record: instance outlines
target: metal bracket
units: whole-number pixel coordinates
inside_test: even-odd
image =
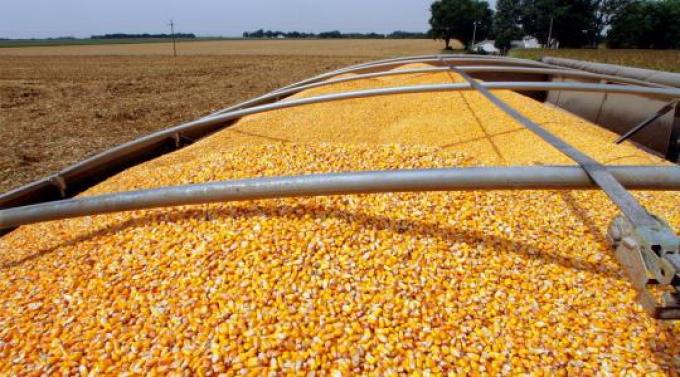
[[[59,189],[60,195],[62,198],[66,198],[66,193],[67,187],[66,183],[63,177],[59,175],[55,175],[48,178],[48,181]]]
[[[673,123],[671,129],[670,139],[666,155],[666,159],[672,162],[676,163],[680,162],[680,105],[676,105],[675,109],[675,113]]]
[[[179,133],[173,133],[171,136],[171,137],[174,142],[175,149],[176,148],[180,148],[181,144],[181,134]]]
[[[181,133],[177,132],[170,135],[171,140],[174,142],[174,148],[179,149],[196,142],[196,140],[192,138],[186,136]]]
[[[614,219],[608,230],[607,238],[616,250],[615,254],[639,294],[639,300],[641,304],[650,315],[658,319],[680,319],[680,240],[666,223],[654,215],[653,217],[657,224],[653,226],[634,226],[625,217],[620,215]],[[660,301],[654,296],[651,290],[652,286],[663,286],[666,290]]]
[[[610,238],[617,250],[616,255],[636,287],[641,293],[641,302],[653,317],[667,319],[680,319],[680,257],[680,240],[666,223],[648,212],[603,165],[540,126],[492,93],[489,89],[481,85],[466,73],[446,62],[442,62],[452,71],[458,74],[480,93],[501,110],[558,150],[578,163],[586,173],[609,197],[619,208],[623,214],[615,219],[608,232]],[[666,296],[662,305],[658,305],[647,286],[654,282],[672,287],[671,292]]]

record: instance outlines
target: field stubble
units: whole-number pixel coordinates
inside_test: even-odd
[[[181,42],[176,45],[179,55],[265,55],[340,56],[344,57],[349,56],[376,57],[415,55],[437,53],[442,46],[441,42],[431,40],[389,39],[381,40],[369,39],[353,40],[349,39],[335,40],[242,40]],[[0,48],[0,56],[11,56],[96,55],[172,55],[172,43],[141,43],[139,44],[114,44],[59,46],[20,48]],[[454,48],[462,48],[459,42],[454,41]]]
[[[101,151],[163,128],[196,118],[234,103],[245,100],[298,80],[323,72],[366,60],[358,57],[298,56],[196,56],[178,58],[146,56],[95,57],[54,56],[50,57],[0,57],[0,137],[7,142],[0,152],[0,193],[47,175]]]
[[[215,41],[178,43],[180,57],[168,57],[173,48],[167,43],[82,46],[61,46],[0,49],[0,137],[10,141],[0,151],[0,192],[15,188],[82,160],[96,153],[166,127],[190,120],[288,84],[320,73],[365,61],[394,56],[436,53],[441,44],[430,40],[312,40],[290,41],[265,40],[261,41]]]

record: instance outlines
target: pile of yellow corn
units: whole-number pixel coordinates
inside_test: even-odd
[[[680,325],[655,321],[644,313],[602,234],[617,210],[601,192],[522,191],[390,194],[271,200],[137,211],[24,226],[0,239],[0,375],[286,375],[516,375],[677,375],[680,364]],[[130,169],[89,190],[85,195],[237,178],[361,170],[488,165],[573,164],[476,94],[468,92],[404,95],[343,101],[276,111],[244,118],[232,127],[183,150]],[[507,91],[498,94],[536,121],[603,163],[662,164],[658,159],[629,145],[614,146],[614,135],[573,116]],[[372,87],[460,81],[458,77],[444,73],[388,77],[340,84],[300,93],[297,97]],[[680,228],[680,197],[675,193],[637,192],[636,197],[651,211],[666,219],[676,229]]]

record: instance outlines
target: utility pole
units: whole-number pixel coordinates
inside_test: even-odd
[[[548,43],[548,48],[551,48],[552,44],[552,38],[553,28],[554,18],[555,17],[551,16],[550,21],[549,31],[547,45]]]
[[[477,25],[478,23],[479,22],[475,21],[473,23],[473,33],[472,38],[471,49],[474,53],[474,47],[476,40]]]
[[[175,57],[177,56],[176,45],[174,29],[174,21],[175,20],[171,19],[169,25],[171,28],[171,34],[173,46],[173,56]]]

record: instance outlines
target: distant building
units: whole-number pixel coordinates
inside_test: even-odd
[[[473,45],[473,52],[483,54],[498,55],[502,52],[497,48],[495,46],[495,40],[484,40],[480,42]]]
[[[511,48],[533,49],[542,48],[542,45],[535,37],[531,36],[526,36],[519,40],[515,40],[511,42]]]

